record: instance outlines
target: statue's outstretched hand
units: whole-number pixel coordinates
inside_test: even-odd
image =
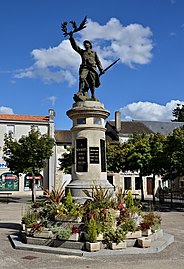
[[[103,70],[104,69],[100,70],[100,76],[104,74],[106,72]]]

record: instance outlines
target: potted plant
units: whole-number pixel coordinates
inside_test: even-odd
[[[87,226],[87,235],[86,250],[93,252],[96,251],[100,250],[100,242],[97,242],[97,227],[95,219],[92,217],[94,216],[92,216]]]
[[[28,208],[22,218],[22,224],[26,225],[25,226],[25,232],[28,236],[30,233],[30,232],[34,225],[38,223],[39,221],[39,216],[37,212],[37,211],[34,210],[30,208]]]
[[[71,241],[79,241],[80,235],[80,228],[74,225],[71,227],[72,233],[69,238],[68,240]]]
[[[77,203],[73,201],[71,193],[69,188],[67,193],[65,202],[60,204],[58,207],[57,212],[55,219],[61,221],[65,221],[70,222],[74,221],[77,222],[81,222],[82,215],[83,213],[82,206]]]
[[[107,246],[108,248],[113,249],[121,249],[126,248],[126,242],[124,241],[126,236],[126,233],[119,227],[115,229],[111,228],[107,229],[104,233],[104,242]]]
[[[127,196],[125,199],[125,202],[126,206],[128,209],[130,217],[132,217],[134,220],[137,226],[140,224],[140,213],[141,215],[140,203],[139,201],[135,201],[133,198],[132,192],[130,191],[128,191]]]
[[[126,238],[129,239],[138,238],[142,236],[142,231],[141,231],[139,226],[136,226],[134,219],[132,217],[129,217],[125,218],[123,223],[121,223],[120,227],[126,234]]]
[[[52,238],[53,236],[53,235],[52,231],[51,231],[43,226],[43,224],[39,223],[35,223],[37,224],[34,224],[30,232],[33,236],[33,237],[46,238]]]
[[[150,232],[151,229],[151,232],[155,232],[155,231],[160,229],[161,222],[161,218],[159,214],[155,212],[149,212],[147,213],[142,216],[142,220],[140,224],[141,230],[142,230],[144,235],[147,233],[151,233]]]
[[[64,241],[68,240],[72,233],[71,226],[72,225],[65,225],[61,226],[55,226],[51,228],[51,230],[55,236],[57,240],[58,239]]]
[[[148,236],[152,234],[151,228],[149,224],[145,222],[141,222],[140,224],[140,228],[142,232],[142,236]]]

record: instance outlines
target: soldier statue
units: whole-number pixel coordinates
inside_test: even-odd
[[[74,20],[69,22],[73,25],[73,30],[69,32],[67,30],[67,22],[64,22],[61,26],[62,32],[63,30],[64,34],[65,38],[68,34],[70,37],[69,39],[72,47],[81,57],[81,64],[79,70],[79,88],[78,92],[74,96],[74,100],[77,101],[81,100],[83,101],[89,98],[88,94],[89,88],[91,92],[91,98],[95,100],[97,100],[95,94],[95,88],[98,88],[100,85],[100,76],[106,72],[110,67],[116,63],[119,59],[114,62],[104,70],[103,69],[102,65],[98,56],[96,52],[92,50],[92,45],[90,41],[86,39],[83,43],[85,49],[80,48],[77,44],[75,39],[74,38],[73,34],[85,28],[86,26],[87,18],[86,16],[81,23],[78,28]],[[99,69],[99,74],[98,72]]]

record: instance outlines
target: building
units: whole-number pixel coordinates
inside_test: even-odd
[[[0,192],[11,192],[15,194],[20,194],[31,193],[31,182],[32,178],[30,174],[24,175],[26,174],[22,174],[16,175],[11,173],[7,167],[6,163],[3,159],[3,155],[4,135],[11,132],[14,138],[18,140],[23,135],[28,135],[29,131],[30,131],[32,126],[37,129],[43,134],[47,133],[54,138],[54,112],[51,108],[49,111],[49,116],[37,116],[14,114],[0,114],[0,175]],[[36,182],[36,189],[38,192],[42,192],[41,186],[51,189],[54,184],[55,178],[55,153],[49,160],[47,167],[40,174],[35,176]]]
[[[62,183],[66,182],[66,186],[71,180],[71,176],[72,175],[63,173],[60,168],[60,164],[59,160],[66,151],[67,153],[67,147],[71,147],[72,145],[72,134],[70,130],[55,130],[55,134],[56,150],[56,185],[60,183],[60,182]]]
[[[160,133],[164,135],[168,135],[170,133],[175,129],[184,125],[184,123],[180,122],[171,122],[149,121],[140,121],[136,120],[128,121],[121,121],[121,116],[120,112],[115,112],[115,120],[111,121],[107,121],[106,126],[106,139],[112,143],[122,143],[127,141],[131,137],[133,133],[144,133],[148,135],[153,134]],[[110,182],[115,186],[120,186],[124,190],[131,189],[133,193],[141,195],[139,173],[133,172],[135,173],[129,172],[123,173],[109,173],[108,177]],[[143,185],[144,193],[145,197],[152,197],[152,183],[153,185],[152,175],[148,175],[150,176],[143,177]],[[155,183],[155,192],[157,191],[158,187],[163,186],[167,186],[167,182],[162,183],[162,178],[157,175]],[[176,186],[182,185],[184,181],[181,179],[176,179]]]

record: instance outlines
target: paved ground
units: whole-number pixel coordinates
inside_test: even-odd
[[[120,269],[129,269],[133,268],[140,269],[147,269],[145,268],[154,269],[184,269],[184,212],[174,211],[161,212],[162,220],[162,227],[164,231],[175,236],[175,241],[171,245],[161,252],[156,254],[128,255],[89,257],[79,257],[67,256],[51,254],[47,254],[29,251],[14,250],[9,242],[8,235],[11,234],[16,233],[19,227],[22,213],[27,204],[25,203],[26,199],[17,199],[7,204],[0,202],[0,269],[10,268],[17,269],[57,269],[62,268],[67,269],[71,268],[82,269],[87,268],[94,269],[111,269],[115,268]]]

